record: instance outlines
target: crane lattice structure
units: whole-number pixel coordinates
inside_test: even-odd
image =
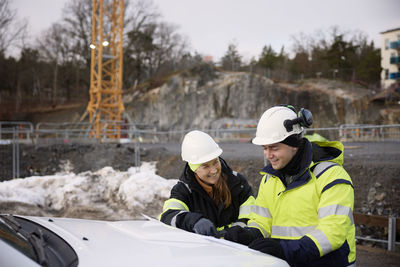
[[[90,100],[87,109],[92,126],[91,137],[95,136],[99,141],[102,138],[120,138],[121,122],[124,106],[122,100],[123,50],[123,32],[124,10],[124,0],[93,0],[92,23],[91,56],[90,83]]]

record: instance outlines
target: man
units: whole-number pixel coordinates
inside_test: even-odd
[[[264,148],[264,155],[269,163],[262,171],[263,177],[260,185],[255,207],[246,228],[231,228],[225,236],[226,239],[248,245],[253,249],[279,257],[285,260],[292,266],[350,266],[355,265],[355,228],[352,214],[354,202],[354,191],[351,179],[342,166],[343,162],[343,145],[336,141],[332,142],[326,141],[310,143],[307,139],[302,137],[303,130],[302,126],[310,126],[312,122],[311,113],[307,110],[302,109],[298,117],[292,106],[277,106],[269,109],[262,115],[257,127],[256,136],[251,142]]]

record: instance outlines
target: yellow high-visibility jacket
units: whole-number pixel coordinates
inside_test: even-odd
[[[306,166],[286,188],[284,178],[280,172],[274,169],[269,165],[265,167],[261,173],[263,177],[260,185],[255,207],[247,226],[258,228],[264,236],[279,239],[289,264],[293,266],[350,266],[355,264],[356,255],[355,244],[355,229],[353,217],[354,191],[351,179],[342,166],[343,160],[343,145],[339,142],[315,142],[311,143],[305,139],[305,147],[303,153],[302,166]]]

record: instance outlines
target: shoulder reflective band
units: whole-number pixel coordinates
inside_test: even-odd
[[[265,184],[269,178],[270,179],[272,176],[271,174],[267,174],[264,182]]]
[[[318,178],[327,170],[332,167],[338,165],[337,163],[326,161],[318,163],[317,163],[313,170],[312,171],[314,175]]]
[[[191,189],[190,189],[189,185],[184,182],[183,182],[180,180],[177,182],[180,183],[178,182],[183,183],[190,193],[192,193]]]

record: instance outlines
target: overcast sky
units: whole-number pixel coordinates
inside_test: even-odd
[[[153,0],[154,4],[162,15],[164,21],[177,25],[180,33],[188,37],[193,51],[212,56],[217,61],[226,51],[229,44],[234,43],[238,46],[238,50],[245,58],[258,57],[264,45],[271,44],[275,51],[279,51],[282,46],[289,52],[292,44],[292,36],[299,36],[300,32],[312,36],[318,30],[326,30],[335,25],[339,26],[342,30],[354,31],[358,30],[367,34],[369,40],[374,40],[376,47],[381,47],[381,39],[380,32],[395,28],[400,28],[400,0],[249,0],[245,1],[241,0]],[[20,18],[28,18],[31,32],[36,34],[46,29],[54,22],[60,19],[62,9],[68,0],[11,0],[12,7],[16,9]]]

